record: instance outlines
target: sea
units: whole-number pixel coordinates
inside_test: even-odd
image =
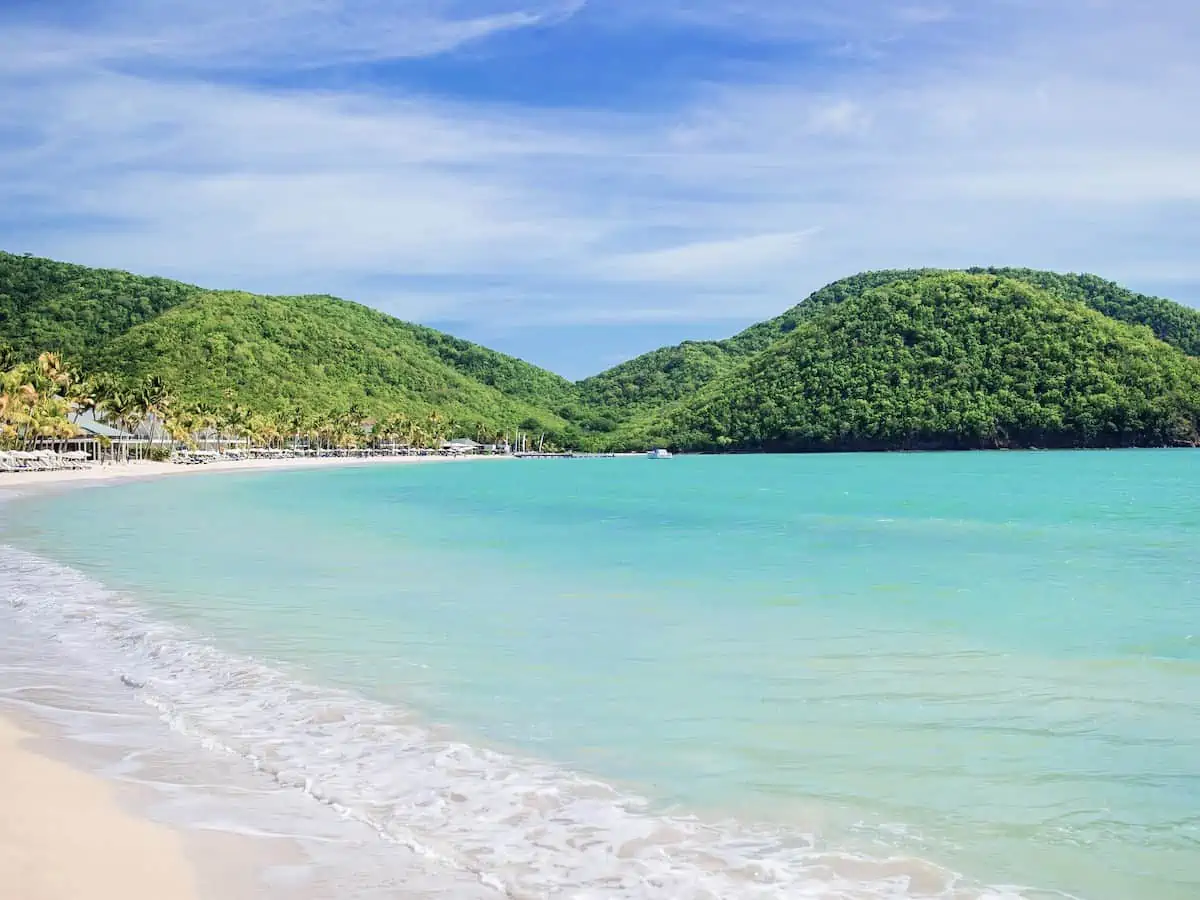
[[[0,699],[46,714],[108,753],[114,777],[188,788],[169,813],[214,829],[307,839],[315,869],[279,866],[274,887],[284,895],[305,880],[316,896],[409,896],[543,898],[827,898],[831,900],[1194,900],[1200,896],[1200,452],[1136,451],[754,456],[485,461],[197,475],[17,497],[0,508]]]

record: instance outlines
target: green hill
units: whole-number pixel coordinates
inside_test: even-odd
[[[1111,318],[1130,324],[1138,324],[1148,326],[1159,339],[1192,356],[1200,357],[1200,310],[1164,299],[1136,293],[1093,275],[1069,275],[1026,269],[1004,268],[967,270],[973,273],[987,273],[1016,279],[1043,289],[1060,298],[1079,301]]]
[[[205,289],[168,280],[0,253],[0,343],[9,345],[19,360],[50,349],[89,369],[102,369],[129,381],[158,374],[183,401],[218,402],[228,394],[254,412],[268,412],[296,408],[318,415],[356,405],[368,413],[402,412],[414,417],[436,411],[462,424],[481,424],[488,430],[547,430],[554,438],[578,440],[562,413],[577,413],[577,391],[569,381],[517,359],[350,302],[327,296],[273,297]]]
[[[600,414],[607,423],[618,423],[637,416],[650,414],[687,396],[731,370],[739,357],[727,348],[727,342],[688,342],[655,350],[580,382],[578,386],[583,403]]]
[[[640,418],[693,394],[700,387],[729,372],[741,362],[793,331],[802,321],[827,306],[856,298],[864,292],[890,284],[946,273],[942,269],[868,271],[825,286],[782,315],[754,325],[727,340],[711,342],[688,342],[650,352],[581,382],[579,388],[584,401],[617,421]],[[1200,356],[1200,311],[1163,299],[1138,294],[1092,275],[1065,275],[1026,269],[968,269],[969,274],[992,274],[1028,283],[1063,299],[1079,301],[1118,321],[1149,326],[1160,339],[1194,356]]]
[[[1200,361],[1156,339],[1149,328],[1117,322],[1081,303],[1015,279],[984,274],[932,273],[898,279],[810,310],[786,335],[711,382],[698,395],[665,412],[626,427],[621,439],[635,445],[660,443],[681,448],[797,450],[1114,446],[1196,443],[1200,434]]]
[[[0,251],[0,341],[10,345],[19,357],[28,359],[45,350],[54,350],[74,359],[82,359],[107,341],[202,292],[201,288],[161,278],[137,276],[126,272],[92,268],[28,256],[18,256]]]
[[[321,417],[358,409],[369,417],[401,412],[414,420],[436,412],[466,432],[545,431],[557,445],[633,449],[656,443],[692,448],[806,449],[1052,445],[1060,446],[1187,442],[1195,437],[1196,359],[1200,354],[1200,311],[1136,293],[1099,278],[1019,269],[871,271],[832,283],[781,315],[723,341],[690,342],[654,351],[577,384],[497,351],[330,296],[276,297],[206,289],[178,282],[0,253],[0,350],[19,361],[49,349],[88,369],[111,372],[129,384],[156,375],[183,401],[242,405],[252,412],[300,411]]]
[[[510,356],[430,328],[405,322],[398,322],[415,341],[429,351],[444,364],[480,383],[494,388],[505,395],[554,412],[561,418],[570,418],[580,415],[578,390],[575,385],[563,377]],[[390,319],[394,324],[400,320]]]
[[[413,326],[366,307],[326,296],[273,297],[231,292],[205,292],[108,342],[93,359],[96,366],[132,380],[156,373],[168,381],[184,401],[206,401],[229,392],[254,411],[280,411],[297,405],[305,410],[323,411],[358,406],[368,413],[402,412],[413,417],[436,410],[458,421],[482,423],[493,428],[544,427],[557,432],[567,427],[562,418],[534,402],[505,394],[450,367],[413,334]]]

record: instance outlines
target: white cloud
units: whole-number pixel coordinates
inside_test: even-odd
[[[430,56],[503,32],[556,22],[580,9],[580,0],[477,0],[468,4],[420,0],[170,0],[116,0],[99,6],[90,22],[78,11],[86,27],[49,26],[27,20],[10,23],[0,38],[0,65],[45,68],[117,61],[152,60],[173,65],[248,69],[281,66],[300,68],[327,66],[343,62]]]
[[[754,0],[659,0],[651,4],[636,0],[617,0],[612,5],[619,17],[646,22],[665,20],[718,30],[767,35],[774,38],[835,36],[839,39],[870,34],[893,35],[898,27],[938,22],[954,16],[955,7],[965,6],[965,0],[939,6],[898,3],[894,0],[806,0],[802,2],[758,2]],[[997,0],[970,0],[971,3],[991,3]]]
[[[755,70],[753,81],[694,84],[686,100],[670,108],[612,111],[548,109],[341,89],[279,90],[174,70],[171,76],[104,62],[116,57],[228,68],[239,64],[261,31],[261,62],[285,65],[437,52],[493,25],[522,27],[581,6],[532,6],[302,2],[241,7],[224,0],[215,6],[146,4],[137,23],[130,6],[62,39],[61,26],[24,24],[0,40],[0,116],[14,131],[0,143],[0,246],[225,286],[281,291],[329,291],[369,301],[405,316],[519,324],[757,318],[779,312],[828,280],[878,266],[1024,264],[1154,281],[1153,274],[1200,282],[1200,262],[1191,250],[1200,239],[1200,123],[1190,110],[1200,79],[1190,54],[1200,12],[1166,3],[1152,15],[1101,2],[1068,0],[1054,8],[1019,0],[903,6],[876,0],[852,4],[663,4],[653,15],[715,27],[736,18],[743,32],[821,35],[827,46],[914,32],[924,55],[901,40],[884,63]],[[610,27],[635,27],[634,11],[617,5]]]
[[[607,274],[618,279],[648,282],[661,281],[709,284],[732,280],[747,285],[759,282],[764,270],[772,270],[781,265],[793,265],[799,260],[802,247],[820,229],[813,228],[801,231],[752,235],[720,240],[699,241],[648,252],[629,253],[609,260]]]
[[[582,216],[569,221],[552,200],[529,186],[539,159],[580,153],[580,140],[498,114],[486,118],[408,100],[260,92],[231,87],[175,82],[160,83],[109,74],[90,74],[85,80],[68,79],[30,95],[11,93],[0,99],[0,113],[29,124],[26,147],[0,152],[0,188],[34,193],[33,207],[62,217],[111,220],[103,229],[51,229],[42,240],[47,253],[197,278],[253,277],[257,285],[271,276],[331,273],[477,274],[521,268],[587,239],[595,227]],[[29,164],[36,161],[38,179],[28,180]]]

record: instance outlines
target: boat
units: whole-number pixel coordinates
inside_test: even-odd
[[[672,459],[672,454],[667,450],[662,448],[658,448],[648,452],[648,458],[653,459]]]

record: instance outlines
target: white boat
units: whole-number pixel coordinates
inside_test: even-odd
[[[667,450],[662,448],[658,448],[648,452],[648,458],[653,459],[672,459],[672,454]]]

